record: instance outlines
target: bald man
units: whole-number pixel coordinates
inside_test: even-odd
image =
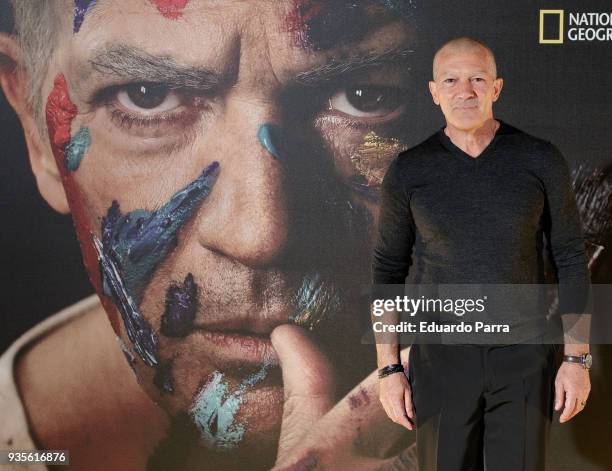
[[[572,285],[576,290],[559,290],[560,311],[566,325],[570,315],[576,315],[585,340],[589,317],[573,294],[588,289],[588,275],[583,236],[566,163],[559,151],[550,143],[527,134],[493,117],[493,103],[499,99],[504,81],[497,76],[495,57],[487,46],[470,38],[457,38],[445,44],[435,53],[430,93],[445,117],[446,125],[423,143],[400,154],[391,164],[384,178],[378,237],[373,260],[373,284],[403,284],[408,275],[410,283],[433,284],[543,284],[544,237],[548,243],[560,285]],[[377,344],[380,385],[380,399],[390,419],[416,431],[420,471],[507,470],[544,470],[547,440],[554,407],[562,412],[559,420],[564,423],[583,410],[590,390],[588,370],[591,362],[588,343],[565,340],[565,357],[555,376],[554,346],[540,340],[546,328],[546,316],[540,311],[529,319],[508,320],[516,342],[492,345],[450,345],[414,342],[406,365],[400,362],[398,337]]]

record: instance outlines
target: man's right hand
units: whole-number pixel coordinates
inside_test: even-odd
[[[412,398],[412,391],[410,385],[404,372],[398,372],[389,375],[380,379],[379,392],[379,397],[385,411],[388,416],[392,421],[405,427],[409,430],[413,430],[414,426],[414,412]]]
[[[285,400],[276,462],[273,471],[286,471],[300,469],[314,469],[331,470],[358,469],[362,471],[377,471],[388,470],[417,471],[417,464],[414,436],[404,428],[390,421],[379,402],[381,381],[375,369],[339,401],[335,400],[335,372],[333,366],[304,328],[294,325],[284,324],[275,328],[271,334],[271,341],[278,355],[283,377]],[[410,346],[399,352],[401,364],[407,365]],[[389,376],[404,376],[397,373]]]

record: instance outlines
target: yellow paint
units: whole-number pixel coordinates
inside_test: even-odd
[[[397,138],[378,136],[375,132],[371,131],[363,136],[363,143],[358,146],[355,153],[350,156],[350,159],[357,171],[367,179],[369,185],[378,185],[381,183],[385,173],[392,159],[409,147]]]

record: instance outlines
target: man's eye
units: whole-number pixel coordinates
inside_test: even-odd
[[[178,94],[165,86],[161,85],[142,83],[138,83],[125,86],[118,91],[116,97],[118,103],[129,111],[143,113],[157,113],[166,112],[174,109],[181,105],[181,100]]]
[[[402,105],[402,91],[396,88],[383,86],[355,86],[357,87],[346,88],[330,97],[329,101],[331,108],[342,112],[348,115],[358,117],[367,117],[382,116],[390,112],[395,110]]]
[[[455,82],[455,79],[451,78],[448,78],[444,80],[444,83],[451,84]]]

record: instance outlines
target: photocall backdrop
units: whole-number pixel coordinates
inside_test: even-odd
[[[504,2],[485,0],[447,2],[429,1],[417,3],[416,14],[417,38],[414,44],[409,78],[410,98],[408,105],[404,142],[409,146],[419,143],[444,124],[441,113],[432,103],[427,87],[433,53],[445,40],[461,35],[474,37],[489,45],[496,54],[499,74],[505,81],[501,98],[494,107],[496,117],[539,137],[552,141],[565,155],[572,169],[582,175],[587,175],[598,169],[608,174],[599,180],[610,188],[610,168],[612,164],[610,114],[612,24],[610,3],[606,1],[522,1]],[[53,212],[40,197],[30,169],[20,125],[4,97],[0,96],[0,151],[2,158],[0,177],[0,264],[2,277],[0,303],[0,350],[4,351],[14,339],[37,322],[93,292],[85,274],[70,219]],[[587,409],[569,424],[553,427],[551,465],[552,470],[612,470],[612,457],[608,449],[612,416],[610,376],[605,374],[612,362],[612,350],[609,345],[594,346],[595,367],[592,373],[593,390]],[[612,279],[611,235],[609,227],[596,236],[603,247],[603,259],[593,276],[593,282],[610,283]],[[6,3],[2,1],[0,13],[2,28],[11,28]]]

